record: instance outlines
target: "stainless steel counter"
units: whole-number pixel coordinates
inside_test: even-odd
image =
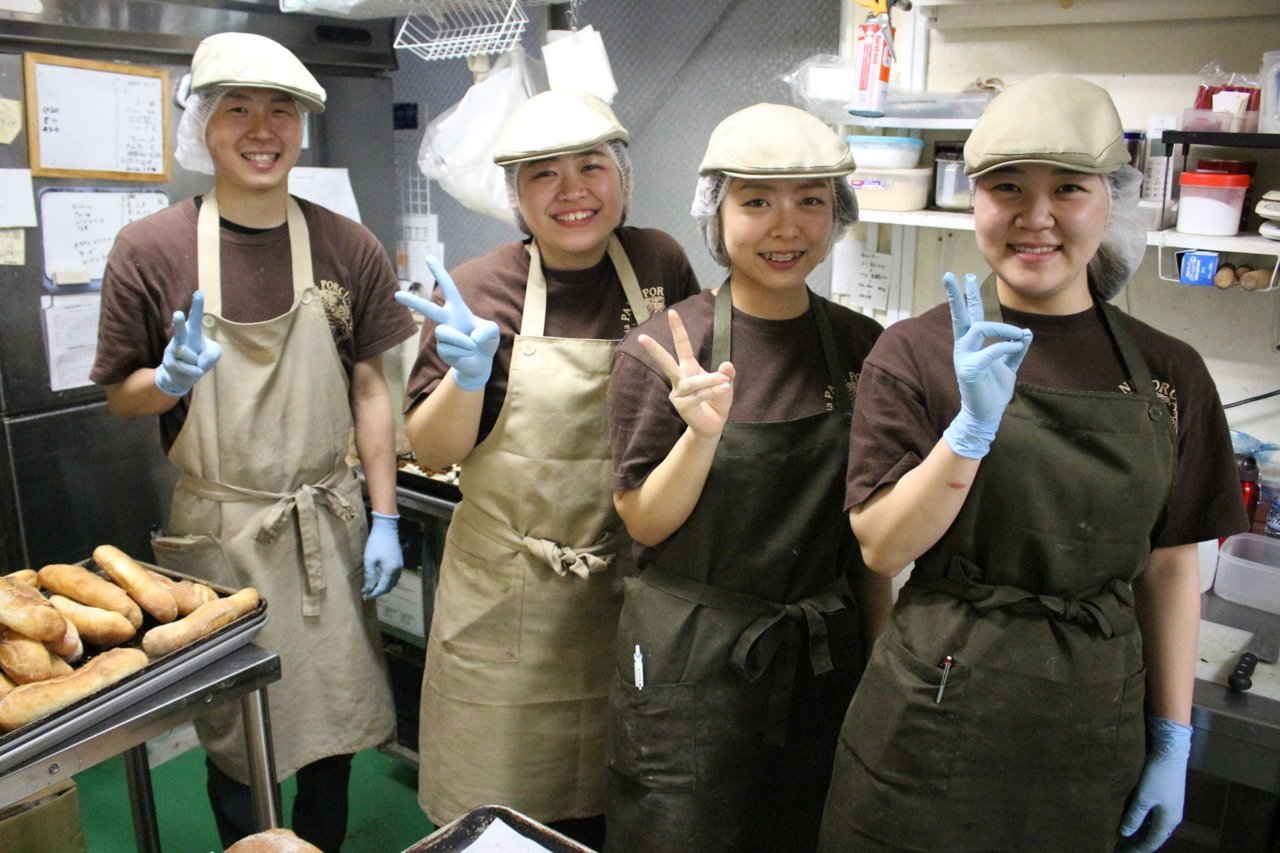
[[[265,687],[281,678],[280,657],[249,643],[105,719],[0,775],[0,807],[8,805],[122,753],[125,757],[137,846],[140,851],[160,851],[160,846],[145,741],[197,717],[209,709],[239,699],[244,716],[255,816],[260,830],[280,826],[281,807],[272,749]]]

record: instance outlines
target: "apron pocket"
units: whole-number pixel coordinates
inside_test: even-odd
[[[519,662],[527,556],[509,550],[505,556],[492,554],[481,556],[465,547],[468,539],[476,539],[491,552],[497,547],[469,532],[465,525],[450,525],[442,558],[432,622],[432,635],[446,651],[465,659],[492,662]]]
[[[842,728],[841,740],[881,783],[906,791],[941,792],[947,788],[955,755],[959,723],[956,700],[964,693],[966,674],[963,667],[955,664],[949,673],[942,703],[935,703],[943,670],[912,655],[890,630],[876,642],[866,670],[851,703]]]
[[[696,788],[697,746],[694,732],[696,688],[694,684],[646,685],[641,691],[617,678],[610,696],[606,760],[609,767],[635,783],[650,790],[691,791]]]
[[[218,538],[209,534],[194,534],[190,535],[163,535],[153,538],[151,543],[156,564],[166,569],[236,590],[249,585],[245,580],[237,577],[231,567]]]

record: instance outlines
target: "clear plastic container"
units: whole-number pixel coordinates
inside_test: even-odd
[[[969,178],[964,173],[963,142],[937,142],[935,146],[935,181],[934,192],[935,206],[941,209],[952,210],[968,210],[972,208],[972,198]]]
[[[1280,133],[1280,49],[1263,53],[1260,77],[1261,89],[1261,98],[1259,110],[1259,132],[1272,133]]]
[[[923,140],[910,137],[861,135],[851,135],[846,137],[854,158],[857,168],[900,169],[910,169],[917,167],[923,148]]]
[[[904,169],[873,169],[860,167],[848,177],[850,186],[854,189],[859,207],[867,210],[908,211],[924,209],[927,203],[929,186],[933,170],[928,168]]]
[[[1176,230],[1183,233],[1210,236],[1231,236],[1238,233],[1245,194],[1250,182],[1249,175],[1214,172],[1182,172],[1179,177],[1181,191],[1178,209]]]
[[[1228,538],[1221,547],[1213,587],[1216,594],[1229,601],[1280,615],[1280,539],[1249,533],[1242,533]]]

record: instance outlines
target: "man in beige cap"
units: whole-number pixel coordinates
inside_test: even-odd
[[[406,429],[420,464],[437,470],[460,462],[463,498],[452,516],[440,571],[422,690],[420,804],[437,825],[485,803],[506,804],[597,849],[602,842],[605,703],[613,676],[611,654],[623,578],[634,572],[629,540],[609,498],[605,397],[609,366],[617,340],[649,314],[698,291],[687,257],[671,237],[657,230],[623,226],[632,180],[626,132],[605,102],[583,93],[553,89],[527,100],[506,120],[494,159],[504,167],[512,208],[528,239],[503,245],[456,268],[454,278],[436,265],[437,303],[402,294],[403,302],[426,316],[418,359],[406,388]]]
[[[185,168],[214,175],[214,190],[125,227],[112,248],[103,282],[99,345],[91,378],[105,386],[110,410],[124,417],[160,416],[162,443],[180,473],[166,534],[154,539],[155,560],[163,566],[233,588],[253,586],[270,602],[270,617],[257,639],[282,657],[283,680],[269,695],[276,767],[281,778],[298,773],[292,823],[297,834],[326,850],[337,850],[345,835],[351,754],[385,741],[393,732],[394,716],[371,600],[394,586],[403,563],[395,524],[393,408],[381,368],[381,353],[416,331],[410,314],[395,303],[396,278],[380,242],[363,226],[288,194],[287,175],[299,158],[305,115],[324,110],[325,91],[293,54],[269,38],[243,33],[223,33],[206,38],[196,50],[176,156]],[[219,829],[226,845],[254,831],[240,713],[234,708],[197,717],[197,730],[208,753],[209,791]],[[352,429],[374,516],[367,528],[360,483],[346,459]]]
[[[993,99],[965,145],[966,172],[973,178],[976,243],[992,272],[986,281],[943,276],[949,304],[889,327],[867,360],[854,419],[847,506],[868,567],[890,578],[914,561],[885,636],[877,644],[841,732],[821,835],[821,850],[1155,850],[1182,819],[1199,607],[1197,543],[1248,529],[1237,491],[1229,433],[1213,382],[1193,349],[1107,304],[1139,266],[1146,234],[1136,212],[1141,175],[1128,164],[1119,115],[1105,90],[1080,78],[1037,74]]]
[[[616,672],[610,708],[608,847],[619,851],[813,850],[840,723],[889,604],[889,586],[862,568],[842,504],[852,404],[863,359],[882,330],[875,321],[814,294],[805,281],[858,212],[847,177],[855,166],[847,143],[818,119],[794,107],[757,103],[724,119],[712,133],[702,162],[692,211],[714,259],[728,270],[718,289],[687,300],[643,325],[622,342],[611,377],[609,403],[615,504],[633,537],[641,574],[627,587],[615,648]]]

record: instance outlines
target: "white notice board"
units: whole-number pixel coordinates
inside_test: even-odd
[[[81,285],[99,281],[103,275],[108,254],[120,229],[128,223],[165,208],[169,203],[167,194],[161,190],[127,191],[103,189],[51,189],[43,190],[39,197],[40,215],[46,285]]]
[[[23,56],[27,102],[27,126],[32,175],[43,177],[86,177],[103,179],[164,182],[170,178],[166,145],[169,108],[167,73],[164,69],[32,53]]]

